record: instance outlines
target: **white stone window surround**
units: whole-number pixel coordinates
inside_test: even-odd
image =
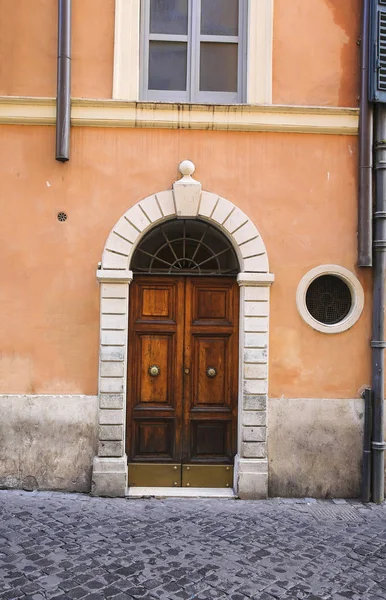
[[[339,265],[333,264],[324,264],[316,267],[307,272],[301,280],[297,288],[296,301],[298,311],[303,320],[314,329],[322,333],[333,334],[344,332],[353,326],[358,320],[362,313],[364,305],[364,294],[362,286],[356,276],[349,270]],[[323,275],[333,275],[338,277],[344,281],[349,288],[352,300],[352,305],[350,310],[346,317],[336,324],[324,324],[315,319],[309,312],[306,303],[306,294],[310,285],[314,280]]]
[[[92,494],[106,496],[124,496],[127,490],[127,458],[125,454],[125,431],[127,372],[127,354],[130,338],[128,330],[129,290],[132,274],[129,268],[132,255],[138,243],[149,229],[166,220],[174,218],[200,218],[213,224],[227,236],[237,253],[241,271],[237,278],[240,289],[238,436],[235,464],[235,493],[244,498],[266,498],[268,493],[268,475],[266,421],[266,411],[268,387],[268,331],[270,286],[274,278],[269,269],[267,253],[262,239],[252,221],[233,203],[210,192],[202,191],[200,183],[191,177],[195,166],[189,161],[185,161],[179,166],[183,177],[173,184],[173,189],[160,192],[144,199],[130,208],[118,221],[108,237],[97,274],[101,288],[99,388],[99,440],[98,455],[93,461]]]
[[[274,0],[248,0],[247,64],[247,79],[246,104],[272,104],[272,61]],[[133,101],[139,101],[140,63],[140,0],[115,0],[115,27],[114,50],[113,89],[113,99]]]

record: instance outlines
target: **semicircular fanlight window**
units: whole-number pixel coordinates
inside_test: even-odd
[[[234,250],[229,241],[222,232],[210,224],[199,220],[180,219],[166,222],[156,227],[146,234],[136,249],[132,259],[131,268],[134,273],[196,275],[233,275],[238,273],[239,269],[238,261]]]

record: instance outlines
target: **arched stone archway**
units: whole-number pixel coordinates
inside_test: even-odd
[[[242,498],[263,498],[267,496],[268,484],[268,468],[266,448],[266,407],[268,387],[268,341],[269,289],[274,277],[270,272],[266,248],[258,231],[248,216],[231,202],[213,193],[202,191],[200,183],[192,178],[194,164],[185,160],[179,167],[183,177],[173,184],[173,188],[147,197],[133,206],[118,220],[107,239],[97,277],[101,285],[99,394],[99,448],[93,464],[92,494],[106,496],[124,496],[127,488],[127,459],[125,455],[125,425],[127,378],[127,352],[130,341],[128,329],[129,285],[132,279],[130,265],[134,250],[146,232],[158,224],[173,218],[199,218],[212,223],[229,238],[238,256],[240,271],[237,277],[240,288],[239,390],[238,451],[235,461],[235,492]]]

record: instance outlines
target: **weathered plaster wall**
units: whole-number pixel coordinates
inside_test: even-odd
[[[279,104],[298,104],[356,106],[358,102],[359,50],[357,43],[360,31],[361,0],[274,0],[273,88],[273,102]],[[56,96],[56,84],[57,2],[53,0],[0,0],[0,55],[8,58],[1,63],[0,95]],[[115,0],[73,0],[72,83],[72,97],[107,98],[112,97]]]
[[[91,470],[92,460],[97,448],[97,398],[93,396],[10,396],[0,395],[0,487],[34,489],[44,489],[89,492],[91,484]]]
[[[273,60],[273,102],[279,104],[350,106],[358,106],[359,80],[360,48],[357,44],[360,34],[360,25],[362,6],[362,0],[275,0]]]
[[[0,66],[0,95],[52,96],[56,96],[57,30],[57,2],[53,0],[0,0],[0,56],[5,57]],[[114,30],[114,16],[115,0],[74,0],[73,5],[72,29],[72,97],[111,98],[112,92]]]
[[[0,393],[96,394],[97,390],[99,320],[99,290],[95,270],[110,230],[129,207],[150,194],[169,188],[178,177],[177,166],[182,159],[191,158],[197,166],[196,175],[205,189],[223,196],[242,209],[256,224],[267,247],[271,271],[276,274],[271,299],[270,396],[277,397],[355,398],[370,378],[370,272],[358,271],[366,296],[364,313],[352,329],[342,334],[330,336],[316,332],[303,322],[296,309],[296,288],[303,274],[318,264],[336,263],[355,271],[356,255],[356,139],[350,136],[156,130],[72,128],[71,162],[64,164],[54,161],[54,127],[0,126],[0,144],[4,149],[0,163],[1,191],[0,235],[2,242],[2,282],[0,288]],[[55,216],[61,209],[68,212],[68,220],[62,224]]]
[[[320,498],[339,497],[360,497],[361,468],[364,412],[363,399],[283,398],[271,398],[268,403],[268,422],[269,496],[296,497],[316,497]]]

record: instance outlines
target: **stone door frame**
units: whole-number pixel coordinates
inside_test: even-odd
[[[120,218],[108,236],[97,277],[100,284],[100,321],[98,454],[93,460],[92,495],[122,497],[127,494],[127,457],[125,453],[125,431],[127,376],[127,354],[130,338],[128,328],[129,288],[133,275],[129,268],[134,251],[145,233],[162,222],[175,218],[197,218],[208,221],[222,231],[232,243],[239,261],[240,271],[237,277],[240,290],[238,433],[234,488],[236,494],[243,498],[266,498],[268,491],[267,424],[269,301],[270,289],[274,277],[269,271],[268,257],[262,238],[252,221],[233,203],[215,194],[202,190],[201,184],[191,177],[195,167],[189,160],[180,164],[181,179],[173,183],[173,189],[154,194],[135,204]]]

